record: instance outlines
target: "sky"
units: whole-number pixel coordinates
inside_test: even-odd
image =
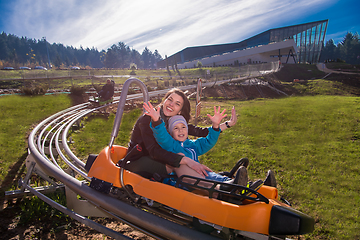
[[[239,42],[260,33],[270,29],[329,19],[325,42],[332,38],[336,44],[342,41],[347,32],[360,33],[360,1],[355,0],[214,0],[87,0],[0,0],[0,32],[38,40],[44,37],[50,43],[56,43],[77,48],[95,48],[100,51],[106,50],[114,44],[121,42],[141,53],[146,47],[153,52],[157,50],[162,57],[169,56],[188,47]]]

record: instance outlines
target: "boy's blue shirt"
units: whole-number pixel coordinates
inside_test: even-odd
[[[202,137],[195,140],[187,139],[183,142],[177,141],[170,135],[166,129],[164,121],[163,121],[158,125],[154,127],[153,126],[151,121],[150,126],[152,130],[155,138],[159,145],[164,149],[171,152],[176,153],[184,153],[186,157],[188,157],[198,162],[198,156],[199,156],[209,151],[216,143],[220,134],[221,130],[217,131],[210,126],[208,135],[206,137]]]

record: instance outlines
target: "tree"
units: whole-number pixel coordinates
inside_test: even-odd
[[[141,54],[137,51],[133,49],[134,50],[131,50],[130,56],[131,62],[137,65],[137,68],[143,68],[144,64],[144,62],[143,62]]]
[[[58,53],[54,62],[55,67],[60,68],[60,67],[62,63],[61,59],[59,54]]]
[[[321,54],[321,60],[319,61],[331,60],[335,60],[337,58],[336,55],[336,46],[333,40],[334,39],[331,39],[327,41],[325,46],[323,48]]]
[[[357,59],[357,57],[360,53],[358,50],[359,49],[358,44],[359,46],[359,38],[357,34],[353,35],[353,34],[348,32],[344,38],[344,39],[339,45],[339,50],[341,58],[347,62],[348,63],[355,63]]]
[[[70,60],[68,56],[66,56],[65,60],[65,64],[67,67],[71,65]]]
[[[168,63],[168,59],[167,55],[165,55],[166,63],[167,73],[168,71],[169,76],[171,76],[171,72],[170,72]]]
[[[144,50],[143,49],[142,57],[144,64],[144,68],[151,68],[151,57],[152,53],[146,46]]]
[[[359,61],[357,57],[360,56],[360,43],[359,36],[357,33],[353,34],[349,32],[348,32],[342,41],[336,45],[332,39],[326,42],[326,44],[323,48],[321,53],[321,57],[320,61],[332,60],[334,61],[340,59],[350,64],[355,64]]]
[[[158,50],[155,50],[153,56],[154,54],[154,58],[156,63],[162,60],[163,60],[163,59],[159,53]]]
[[[153,53],[146,47],[142,54],[133,49],[131,50],[125,43],[121,42],[113,45],[105,51],[106,50],[99,51],[93,47],[84,49],[81,45],[79,49],[69,46],[65,46],[62,44],[50,44],[45,41],[45,39],[38,40],[34,39],[29,39],[25,37],[20,38],[16,36],[2,32],[0,35],[0,60],[2,60],[8,64],[27,64],[31,65],[40,64],[47,64],[48,60],[47,47],[50,55],[50,61],[59,66],[64,63],[66,66],[75,65],[88,66],[100,68],[104,66],[111,68],[128,68],[131,63],[135,63],[140,68],[155,68],[158,61],[163,59],[156,49],[154,53]]]
[[[108,48],[107,53],[106,52],[104,63],[105,67],[110,68],[114,68],[117,63],[116,52],[116,48],[117,48],[115,44],[110,47],[112,48]]]
[[[78,65],[78,61],[76,56],[74,56],[73,59],[72,63],[74,66]]]

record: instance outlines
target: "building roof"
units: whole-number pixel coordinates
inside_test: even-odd
[[[165,67],[167,61],[170,66],[176,63],[182,63],[226,53],[245,49],[262,45],[266,45],[270,43],[279,42],[289,39],[294,39],[299,49],[298,56],[300,53],[299,62],[308,61],[312,62],[318,60],[324,39],[327,26],[328,20],[322,20],[313,22],[289,26],[271,29],[256,35],[240,42],[235,43],[211,45],[202,46],[188,47],[170,56],[166,59],[158,62],[158,67]],[[310,60],[311,56],[308,56],[307,51],[311,51],[305,47],[310,44],[318,48],[310,50],[313,52],[312,61]],[[302,54],[303,58],[300,58]]]

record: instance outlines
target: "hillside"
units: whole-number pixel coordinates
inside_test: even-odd
[[[293,64],[283,65],[280,71],[253,80],[253,85],[244,85],[234,82],[215,87],[204,89],[204,97],[209,97],[246,100],[257,98],[276,98],[297,95],[295,96],[314,95],[349,95],[360,96],[360,74],[345,74],[333,73],[329,75],[328,74],[318,70],[315,65]],[[270,84],[258,84],[257,80],[262,80]]]
[[[359,75],[335,74],[331,74],[323,80],[318,80],[326,77],[325,73],[318,71],[314,65],[285,65],[279,72],[257,79],[263,80],[268,82],[277,89],[285,93],[289,96],[298,95],[316,95],[320,94],[329,95],[343,95],[360,96]],[[61,239],[95,239],[104,238],[103,235],[74,221],[64,223],[54,233],[51,224],[40,223],[35,221],[28,225],[18,225],[19,219],[19,215],[22,210],[19,205],[15,204],[2,211],[0,219],[1,226],[0,231],[3,237],[10,239],[18,239],[17,236],[24,236],[28,237],[32,236],[44,239],[54,238]],[[277,98],[286,96],[285,94],[279,93],[271,88],[262,84],[250,85],[241,85],[235,82],[205,89],[203,90],[204,96],[203,102],[208,98],[213,98],[221,100],[226,99],[246,100],[257,98]],[[97,219],[97,221],[108,224],[118,231],[121,231],[135,239],[151,239],[136,231],[126,225],[113,221],[108,221],[105,219]],[[300,80],[294,83],[294,79]]]

